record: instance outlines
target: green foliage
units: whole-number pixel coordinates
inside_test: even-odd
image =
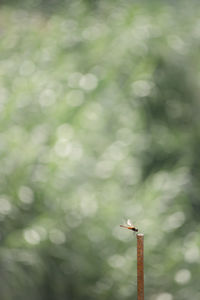
[[[194,1],[178,3],[155,1],[77,1],[61,1],[56,4],[52,1],[20,1],[2,6],[0,14],[1,31],[0,50],[0,123],[1,127],[0,138],[0,233],[1,237],[0,260],[0,299],[5,300],[84,299],[136,299],[136,238],[118,226],[126,218],[131,218],[145,236],[145,297],[152,300],[170,300],[199,299],[198,267],[200,238],[199,234],[200,190],[199,183],[200,178],[199,155],[200,136],[199,115],[199,43],[200,39],[199,10]]]

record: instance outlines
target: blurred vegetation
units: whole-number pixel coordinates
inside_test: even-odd
[[[136,299],[136,238],[118,226],[126,217],[131,218],[145,236],[145,298],[152,300],[196,300],[200,299],[199,280],[199,260],[200,166],[199,159],[200,137],[199,67],[200,21],[200,10],[195,1],[104,1],[5,1],[1,3],[0,20],[0,125],[0,183],[0,300],[107,299]]]

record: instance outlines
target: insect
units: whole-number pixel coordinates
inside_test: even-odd
[[[138,232],[138,229],[137,228],[133,226],[132,222],[131,222],[128,218],[127,223],[126,225],[121,225],[119,226],[133,231]]]

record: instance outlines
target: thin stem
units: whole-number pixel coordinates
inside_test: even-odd
[[[144,300],[144,235],[142,234],[137,234],[137,300]]]

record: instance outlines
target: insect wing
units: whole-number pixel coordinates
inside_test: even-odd
[[[130,219],[127,220],[127,224],[129,227],[133,227],[133,225],[131,221],[130,220]]]

